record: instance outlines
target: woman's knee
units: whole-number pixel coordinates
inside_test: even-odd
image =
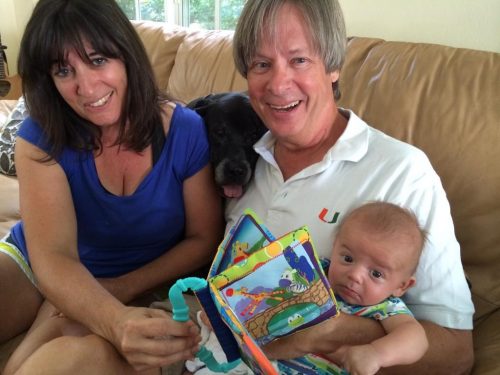
[[[66,358],[70,358],[70,362],[72,362],[76,369],[81,369],[89,365],[89,361],[95,364],[104,363],[111,361],[115,361],[119,354],[113,346],[113,345],[104,339],[94,334],[90,334],[82,337],[68,336],[63,336],[52,341],[53,350],[63,354],[61,355],[62,359]]]
[[[63,336],[54,339],[40,347],[35,353],[26,360],[17,374],[31,374],[41,370],[43,373],[58,374],[71,374],[75,373],[82,374],[113,373],[126,373],[127,365],[112,345],[101,337],[92,334],[83,337],[69,336]]]

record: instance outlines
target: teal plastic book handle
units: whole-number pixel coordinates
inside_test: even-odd
[[[206,287],[208,282],[204,279],[195,277],[187,277],[189,278],[180,279],[169,289],[169,298],[172,305],[173,319],[177,321],[184,322],[188,321],[189,317],[189,309],[182,294],[190,289],[195,292]],[[214,372],[221,372],[223,373],[228,372],[237,366],[241,363],[241,358],[228,363],[220,364],[214,357],[212,352],[206,348],[202,346],[195,356],[200,359],[204,363],[205,363],[208,369]]]

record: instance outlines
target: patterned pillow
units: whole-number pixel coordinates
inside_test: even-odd
[[[7,118],[6,122],[0,126],[0,173],[12,176],[16,176],[16,172],[14,162],[14,149],[17,132],[20,125],[24,119],[28,116],[28,112],[25,106],[24,98],[21,97],[12,111]]]

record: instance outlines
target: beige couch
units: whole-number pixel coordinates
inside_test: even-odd
[[[351,108],[374,126],[396,137],[413,144],[425,151],[442,179],[450,201],[458,239],[462,247],[462,256],[466,271],[470,277],[476,311],[475,318],[474,339],[476,362],[473,374],[500,374],[500,169],[497,164],[500,160],[500,54],[425,44],[390,42],[378,39],[352,38],[349,44],[347,59],[341,75],[342,106]],[[182,102],[213,92],[246,90],[246,82],[235,70],[232,60],[231,44],[232,32],[192,31],[157,23],[137,22],[136,27],[150,55],[161,88]],[[16,180],[0,175],[0,236],[19,218]],[[9,349],[4,345],[0,350],[0,369]]]

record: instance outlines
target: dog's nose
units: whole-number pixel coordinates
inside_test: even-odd
[[[236,178],[240,178],[246,174],[246,168],[240,165],[231,165],[233,166],[229,166],[229,170],[228,173],[231,177]]]
[[[225,180],[232,183],[242,185],[246,184],[251,174],[250,170],[250,166],[240,161],[228,161],[224,166],[224,172]]]

